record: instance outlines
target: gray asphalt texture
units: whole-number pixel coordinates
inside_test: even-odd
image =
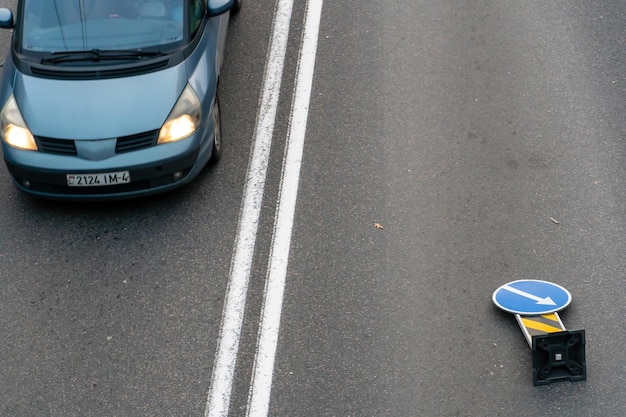
[[[277,363],[271,415],[348,416],[577,416],[626,414],[623,385],[626,367],[624,317],[625,234],[624,49],[624,4],[481,0],[442,2],[438,1],[325,2],[304,172],[316,172],[303,180]],[[543,279],[561,284],[571,291],[575,301],[561,316],[567,329],[586,329],[588,381],[533,387],[531,369],[531,352],[512,315],[497,310],[490,301],[494,289],[516,279]]]
[[[269,415],[279,416],[626,416],[624,342],[626,251],[626,117],[626,3],[612,2],[504,0],[432,1],[325,1]],[[5,169],[0,169],[0,416],[196,416],[204,414],[272,20],[273,2],[248,2],[231,27],[220,89],[225,143],[223,160],[186,188],[162,196],[125,203],[91,205],[42,202],[16,192]],[[532,386],[531,352],[513,317],[492,305],[491,295],[501,284],[518,279],[542,279],[561,284],[573,294],[573,303],[560,315],[568,330],[586,329],[588,381]],[[285,75],[230,413],[244,416],[255,345],[305,2],[296,0]],[[1,31],[2,53],[6,51],[9,32]]]

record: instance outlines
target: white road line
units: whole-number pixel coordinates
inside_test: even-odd
[[[278,339],[284,291],[299,182],[315,63],[319,30],[323,0],[308,0],[295,89],[288,134],[276,217],[262,313],[256,354],[248,403],[247,417],[264,417],[268,415],[274,364]]]
[[[246,299],[254,252],[272,139],[282,78],[293,5],[293,0],[277,0],[270,44],[268,52],[254,137],[254,143],[249,163],[233,257],[231,263],[229,280],[225,301],[218,345],[204,417],[224,417],[228,416],[233,381],[245,308]]]

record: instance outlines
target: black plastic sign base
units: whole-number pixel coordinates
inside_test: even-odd
[[[533,381],[535,386],[549,384],[552,382],[564,380],[575,381],[586,380],[585,345],[585,330],[579,330],[577,331],[565,331],[532,336],[532,345]]]

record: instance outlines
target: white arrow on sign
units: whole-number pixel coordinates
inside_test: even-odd
[[[521,296],[528,298],[537,302],[537,305],[549,305],[553,306],[557,304],[549,297],[542,298],[537,296],[507,285],[506,285],[501,288],[509,291]]]

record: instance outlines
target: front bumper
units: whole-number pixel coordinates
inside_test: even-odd
[[[8,169],[17,187],[26,193],[44,198],[66,200],[111,200],[131,198],[160,193],[182,186],[192,180],[202,169],[210,157],[212,140],[201,140],[202,134],[198,133],[180,141],[117,155],[98,161],[87,160],[74,156],[66,156],[37,152],[17,150],[4,145],[4,158]],[[67,184],[66,174],[95,174],[122,171],[129,171],[131,182],[123,184],[88,187],[72,187]]]

